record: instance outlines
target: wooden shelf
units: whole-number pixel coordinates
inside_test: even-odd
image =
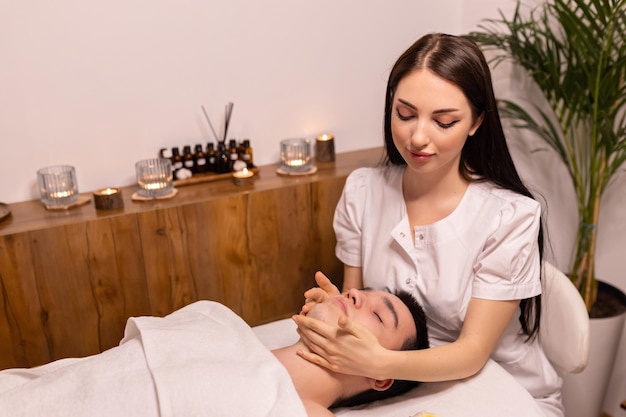
[[[92,200],[89,204],[58,212],[46,210],[39,200],[33,200],[9,204],[12,214],[0,223],[0,236],[89,221],[103,218],[140,213],[148,211],[180,206],[252,192],[288,187],[296,183],[322,181],[338,177],[346,177],[350,172],[358,167],[376,165],[382,157],[382,147],[336,154],[335,162],[317,163],[318,169],[317,174],[298,177],[281,176],[277,174],[278,164],[259,166],[251,187],[238,187],[229,178],[181,187],[176,197],[168,200],[134,201],[130,198],[137,189],[136,185],[121,187],[124,203],[124,209],[112,211],[97,211]],[[90,197],[93,191],[80,194]]]

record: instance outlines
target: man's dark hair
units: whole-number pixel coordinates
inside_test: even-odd
[[[428,333],[425,313],[416,299],[409,293],[405,291],[398,291],[394,293],[408,308],[413,318],[416,330],[416,336],[406,340],[400,350],[417,350],[429,348]],[[381,391],[370,389],[346,399],[340,399],[333,404],[330,408],[339,407],[349,407],[389,398],[405,393],[418,386],[421,382],[417,381],[395,380],[387,390]]]

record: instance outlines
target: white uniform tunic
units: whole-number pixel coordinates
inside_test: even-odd
[[[415,227],[413,241],[402,191],[402,178],[405,167],[390,166],[378,168],[361,168],[350,174],[335,212],[334,227],[337,239],[336,255],[344,264],[362,268],[364,285],[368,287],[404,290],[414,295],[424,308],[428,321],[431,346],[455,341],[460,333],[471,297],[495,300],[528,299],[541,292],[539,254],[537,240],[540,222],[540,205],[534,200],[508,190],[501,189],[488,182],[471,183],[456,209],[448,217],[429,225]],[[546,357],[537,339],[527,344],[516,313],[491,356],[520,382],[540,403],[548,415],[562,416],[560,401],[560,378]]]

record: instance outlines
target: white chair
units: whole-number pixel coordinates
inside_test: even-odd
[[[590,332],[589,327],[589,315],[581,296],[576,288],[566,275],[550,263],[544,262],[542,281],[542,313],[540,326],[539,339],[549,360],[561,374],[566,373],[580,373],[586,368],[589,353]]]

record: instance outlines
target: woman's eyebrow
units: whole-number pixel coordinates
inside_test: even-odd
[[[417,109],[414,105],[407,101],[400,98],[398,98],[398,101],[403,104],[415,110],[417,110]]]
[[[454,112],[458,111],[458,109],[452,108],[445,108],[443,109],[436,110],[432,113],[435,114],[442,114]]]

